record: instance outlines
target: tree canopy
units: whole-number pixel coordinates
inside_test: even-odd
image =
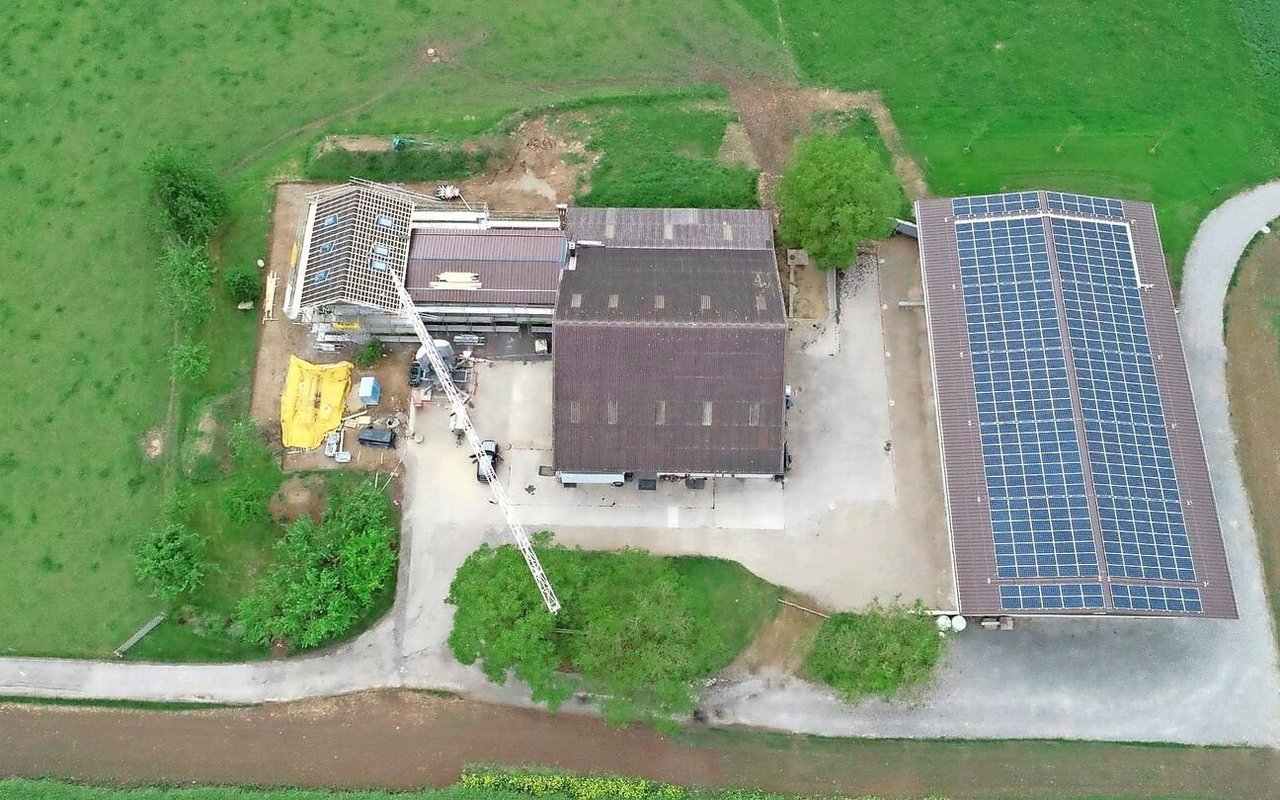
[[[554,708],[579,690],[597,697],[608,720],[619,723],[636,719],[661,720],[694,710],[698,681],[725,665],[725,642],[714,620],[700,606],[697,591],[684,580],[669,560],[636,550],[594,554],[547,543],[544,539],[537,550],[564,606],[558,615],[547,614],[518,549],[511,546],[484,547],[471,555],[458,572],[447,599],[458,608],[449,641],[453,654],[465,664],[480,662],[488,679],[501,683],[511,674],[531,685],[534,700]]]
[[[799,143],[777,189],[776,198],[781,212],[779,234],[785,243],[805,249],[818,266],[825,269],[846,267],[854,260],[859,244],[888,235],[892,227],[894,214],[901,204],[901,190],[895,178],[882,162],[881,157],[859,138],[819,133]]]
[[[394,578],[396,530],[391,523],[391,505],[385,493],[369,482],[333,493],[319,523],[305,516],[296,521],[276,546],[277,562],[237,607],[237,618],[244,626],[247,640],[265,644],[284,639],[294,647],[309,648],[328,642],[347,634],[361,616],[372,608],[378,595]]]
[[[137,540],[134,553],[135,569],[139,579],[150,586],[152,596],[170,602],[197,589],[202,583],[208,568],[204,555],[206,540],[179,521],[169,521],[161,527],[149,531]]]
[[[161,147],[152,152],[146,161],[145,170],[150,179],[152,192],[158,202],[163,220],[168,230],[182,242],[191,245],[204,245],[220,223],[228,208],[228,202],[221,181],[215,172],[193,153],[173,147]]]

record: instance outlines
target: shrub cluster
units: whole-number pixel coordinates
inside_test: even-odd
[[[927,682],[944,651],[945,641],[920,603],[907,607],[897,603],[887,606],[876,603],[863,612],[836,614],[827,619],[820,629],[806,663],[806,668],[811,675],[834,688],[849,702],[867,695],[891,696],[902,688]]]
[[[137,540],[134,554],[135,570],[140,581],[149,585],[152,595],[169,603],[185,594],[191,593],[201,585],[208,568],[204,555],[206,540],[188,528],[182,521],[170,520],[160,527],[149,531]]]
[[[458,571],[447,600],[458,608],[449,641],[453,654],[464,664],[480,662],[488,679],[501,684],[511,673],[531,686],[533,699],[554,708],[580,690],[596,697],[608,721],[618,724],[637,719],[663,721],[694,710],[698,682],[724,665],[722,633],[701,610],[697,594],[668,560],[635,550],[593,554],[548,543],[546,534],[539,537],[538,553],[564,605],[558,616],[546,613],[519,551],[512,546],[484,547],[472,554]],[[573,675],[562,670],[571,664]]]
[[[306,517],[297,520],[275,547],[277,562],[237,606],[236,619],[243,624],[247,640],[266,645],[283,639],[295,648],[312,648],[347,634],[394,578],[396,530],[391,521],[391,506],[386,494],[369,482],[354,488],[336,491],[331,497],[319,524]]]
[[[537,797],[552,795],[577,800],[687,800],[692,797],[691,792],[684,787],[637,778],[611,775],[580,775],[535,770],[469,769],[462,773],[458,785],[462,788],[509,792]]]
[[[181,381],[194,381],[198,380],[206,375],[211,365],[211,358],[208,346],[204,341],[192,339],[188,337],[175,344],[170,351],[170,365],[173,376]]]
[[[193,153],[172,147],[161,147],[152,152],[145,164],[145,170],[150,180],[152,193],[157,201],[166,230],[183,244],[204,246],[227,212],[228,204],[224,189],[216,173]]]

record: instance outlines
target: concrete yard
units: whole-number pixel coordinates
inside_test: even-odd
[[[804,324],[792,334],[787,375],[797,394],[786,428],[795,467],[785,480],[716,479],[700,490],[663,482],[656,492],[639,491],[635,485],[562,487],[554,477],[539,476],[539,467],[551,464],[551,362],[498,362],[481,369],[475,407],[478,431],[501,442],[505,459],[498,472],[527,527],[554,531],[558,541],[597,550],[633,546],[664,554],[701,554],[736,560],[764,578],[834,609],[859,609],[874,600],[922,601],[929,608],[954,609],[949,553],[939,482],[936,478],[938,458],[932,410],[926,406],[928,374],[922,316],[882,297],[874,274],[846,282],[839,323]],[[890,248],[886,258],[914,260],[914,248]],[[886,361],[887,338],[900,353]]]

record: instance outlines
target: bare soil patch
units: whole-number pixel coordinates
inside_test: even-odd
[[[191,448],[193,455],[204,455],[212,452],[218,427],[215,415],[215,406],[211,404],[204,409],[199,418],[196,427],[197,435],[193,437]]]
[[[1272,233],[1263,238],[1239,266],[1238,281],[1227,299],[1226,345],[1228,354],[1227,375],[1232,424],[1237,437],[1237,450],[1252,510],[1268,584],[1268,593],[1274,613],[1280,614],[1280,511],[1280,450],[1276,447],[1280,438],[1280,342],[1277,325],[1280,321],[1280,233]]]
[[[237,784],[409,789],[453,784],[467,764],[490,763],[633,775],[674,783],[712,788],[747,787],[809,795],[876,795],[894,799],[939,794],[958,800],[1000,797],[1079,797],[1083,796],[1257,798],[1273,796],[1280,752],[1239,748],[1177,748],[1106,743],[831,740],[740,732],[692,731],[663,738],[648,727],[611,728],[592,716],[506,708],[409,692],[385,692],[254,708],[180,712],[0,704],[0,774],[130,784]]]
[[[493,210],[523,212],[554,213],[556,204],[570,202],[581,177],[589,165],[584,143],[575,137],[564,123],[553,123],[544,116],[522,121],[512,133],[503,147],[503,152],[482,175],[457,183],[467,201],[487,203]],[[434,193],[437,183],[410,185],[426,194]],[[566,154],[574,154],[575,158],[565,159]]]
[[[774,672],[790,675],[799,674],[813,642],[813,638],[822,622],[822,617],[786,605],[781,605],[775,617],[764,625],[757,637],[725,671],[731,674]],[[788,596],[788,600],[814,610],[819,610],[814,601],[796,596]]]
[[[745,125],[740,122],[732,122],[727,125],[717,156],[722,163],[758,169],[755,155]]]
[[[324,509],[326,485],[324,480],[320,476],[311,475],[294,477],[285,481],[271,498],[268,505],[271,517],[286,526],[305,516],[317,521]]]
[[[139,445],[145,457],[149,460],[153,460],[160,457],[164,452],[166,444],[166,430],[162,425],[146,432],[140,441]]]
[[[878,92],[843,92],[829,89],[807,88],[757,81],[730,83],[731,97],[745,127],[761,172],[760,197],[763,206],[772,208],[774,188],[796,140],[812,131],[814,116],[822,112],[864,110],[870,114],[893,158],[894,169],[909,199],[917,199],[928,195],[928,188],[920,168],[905,151],[900,133]]]

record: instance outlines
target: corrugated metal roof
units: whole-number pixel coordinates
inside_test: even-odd
[[[590,208],[572,207],[567,210],[566,227],[571,237],[579,241],[600,241],[614,247],[749,250],[767,249],[773,246],[772,218],[769,212],[749,209],[659,209],[637,208]]]
[[[427,303],[510,304],[551,307],[555,305],[561,272],[567,260],[567,239],[561,230],[525,230],[491,229],[487,230],[415,229],[412,236],[406,273],[406,287],[415,301]],[[432,289],[429,284],[444,272],[474,273],[480,280],[480,289]]]
[[[773,249],[752,251],[661,249],[578,246],[575,270],[565,272],[556,313],[557,321],[630,322],[656,324],[786,324],[781,288]]]
[[[777,475],[782,471],[784,367],[787,329],[774,251],[663,250],[607,247],[579,247],[576,270],[564,273],[554,325],[554,464],[561,470]]]
[[[921,256],[953,558],[961,611],[967,614],[1002,614],[1000,584],[1055,583],[1041,579],[1020,582],[997,578],[991,516],[985,477],[974,380],[957,249],[955,206],[952,199],[930,199],[916,204]],[[1127,201],[1123,205],[1141,283],[1149,286],[1140,295],[1161,399],[1197,577],[1195,585],[1203,600],[1203,616],[1234,618],[1237,614],[1218,518],[1176,320],[1171,290],[1151,204]],[[1021,214],[1091,217],[1097,215],[1052,209],[1042,192],[1029,207],[1025,201],[1015,212]],[[1163,612],[1116,609],[1109,600],[1102,612],[1129,615]],[[1069,370],[1074,404],[1080,403],[1076,376]],[[1077,610],[1055,609],[1048,613],[1099,613],[1098,609]],[[1109,586],[1105,563],[1102,577],[1090,580]],[[1056,257],[1050,259],[1055,281],[1059,281]],[[1092,524],[1097,527],[1097,512],[1090,497]],[[1062,583],[1082,583],[1077,577]],[[964,204],[972,218],[972,204]]]
[[[567,238],[563,231],[556,229],[490,229],[476,230],[433,228],[420,228],[413,230],[409,254],[410,259],[458,261],[473,260],[477,261],[549,262],[564,263],[567,251]]]
[[[554,464],[559,470],[779,475],[782,471],[785,325],[749,328],[687,325],[655,327],[608,323],[601,324],[557,323],[554,328]]]

